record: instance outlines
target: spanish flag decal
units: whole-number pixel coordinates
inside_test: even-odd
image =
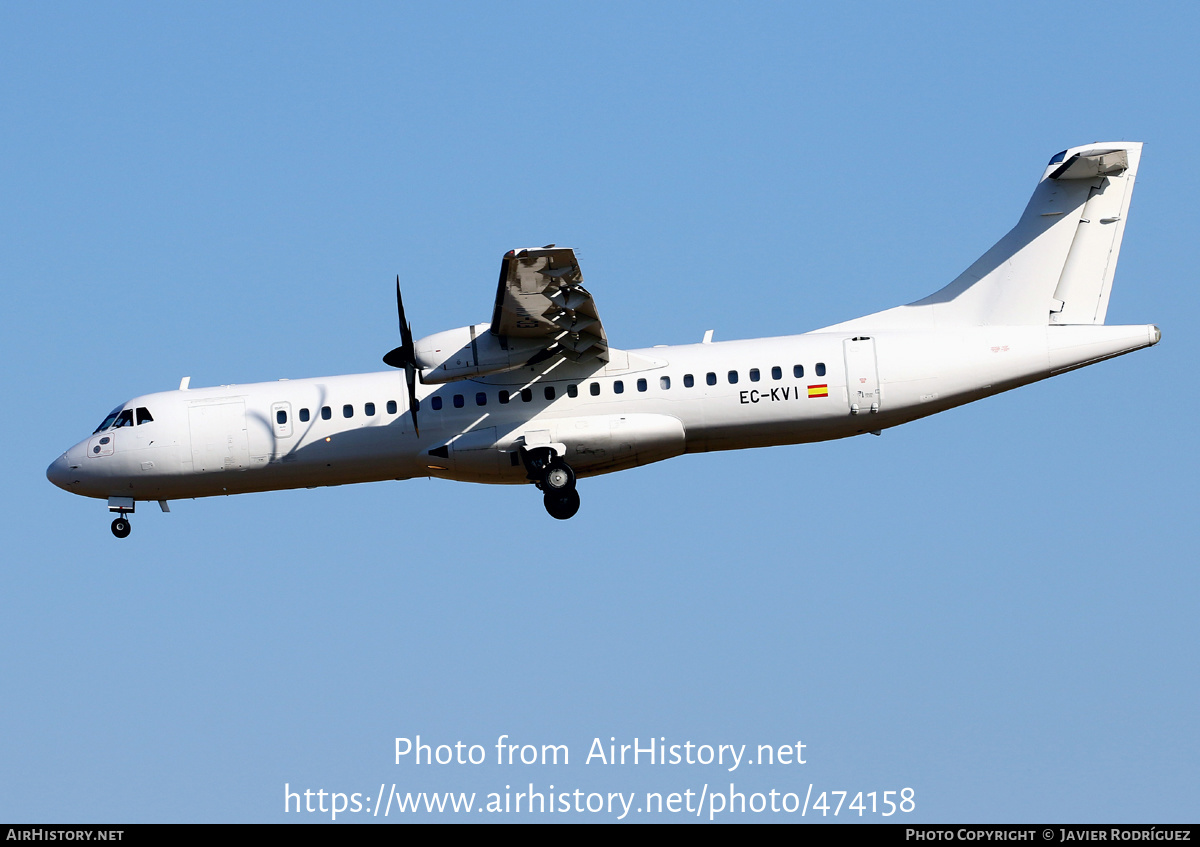
[[[827,384],[821,384],[819,385],[808,385],[808,397],[813,398],[828,397],[828,388]]]

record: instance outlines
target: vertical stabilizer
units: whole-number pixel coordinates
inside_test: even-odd
[[[1017,225],[948,286],[914,303],[837,325],[836,329],[865,328],[921,328],[996,325],[1103,324],[1143,145],[1134,142],[1095,143],[1067,150],[1052,157]]]

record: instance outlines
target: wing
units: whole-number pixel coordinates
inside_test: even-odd
[[[592,360],[609,361],[608,343],[591,294],[582,286],[582,276],[573,249],[550,247],[508,251],[503,258],[490,332],[499,337],[544,340],[547,354],[559,354],[574,361],[583,362]]]

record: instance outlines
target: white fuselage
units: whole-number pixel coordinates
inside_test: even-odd
[[[62,454],[46,472],[54,484],[89,497],[161,500],[427,476],[487,483],[529,482],[518,454],[521,446],[550,445],[583,477],[654,462],[680,454],[819,441],[877,431],[1157,342],[1155,326],[973,326],[939,331],[821,331],[795,336],[619,351],[600,369],[565,362],[437,385],[419,385],[418,435],[410,416],[403,372],[395,371],[161,392],[132,399],[124,409],[146,409],[153,420],[100,430]]]

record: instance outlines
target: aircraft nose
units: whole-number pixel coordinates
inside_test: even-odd
[[[70,480],[70,471],[67,456],[65,452],[47,467],[46,475],[49,481],[55,485],[66,490]]]

